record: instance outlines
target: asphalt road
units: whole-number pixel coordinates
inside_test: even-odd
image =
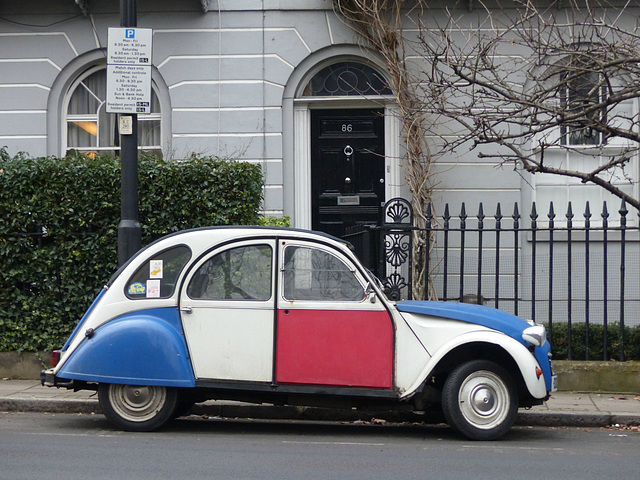
[[[456,436],[445,426],[387,425],[362,425],[327,423],[276,422],[190,418],[173,421],[159,432],[142,434],[117,431],[100,415],[43,414],[39,413],[0,413],[0,480],[29,480],[59,478],[67,480],[136,479],[294,479],[298,480],[399,478],[404,479],[568,479],[637,478],[640,461],[640,432],[610,429],[516,427],[502,440],[495,442],[470,442]]]

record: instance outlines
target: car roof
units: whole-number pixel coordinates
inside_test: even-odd
[[[268,236],[294,236],[297,234],[304,239],[323,239],[340,244],[352,250],[352,245],[347,241],[323,232],[287,227],[257,226],[250,225],[224,225],[220,226],[214,226],[200,227],[178,231],[166,235],[152,242],[138,251],[112,275],[108,283],[111,284],[120,273],[128,267],[133,261],[137,261],[144,252],[164,243],[170,243],[171,240],[176,240],[180,237],[184,237],[184,241],[188,243],[189,237],[199,236],[204,232],[208,232],[229,233],[228,237],[219,239],[223,242],[234,239],[233,231],[239,234],[237,238],[243,233],[249,237]]]

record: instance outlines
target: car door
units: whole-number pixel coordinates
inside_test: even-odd
[[[390,389],[393,385],[394,331],[391,317],[382,301],[366,294],[367,280],[349,259],[330,247],[315,243],[299,241],[279,241],[280,276],[277,313],[276,364],[276,383],[284,384],[325,385]]]
[[[215,249],[196,263],[187,276],[181,291],[180,308],[184,331],[196,378],[225,380],[271,382],[273,377],[274,313],[275,304],[274,283],[274,261],[275,241],[267,239],[238,242]]]

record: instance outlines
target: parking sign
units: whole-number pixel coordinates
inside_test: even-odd
[[[150,113],[151,95],[152,29],[126,28],[109,28],[107,64],[107,100],[106,111],[110,113],[120,113],[139,114]]]

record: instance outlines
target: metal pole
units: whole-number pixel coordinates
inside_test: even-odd
[[[138,142],[137,138],[138,126],[137,114],[132,114],[132,133],[121,135],[120,139],[121,151],[121,220],[118,227],[118,262],[120,266],[125,263],[141,248],[141,228],[138,217]],[[120,0],[120,27],[137,27],[137,0]]]

